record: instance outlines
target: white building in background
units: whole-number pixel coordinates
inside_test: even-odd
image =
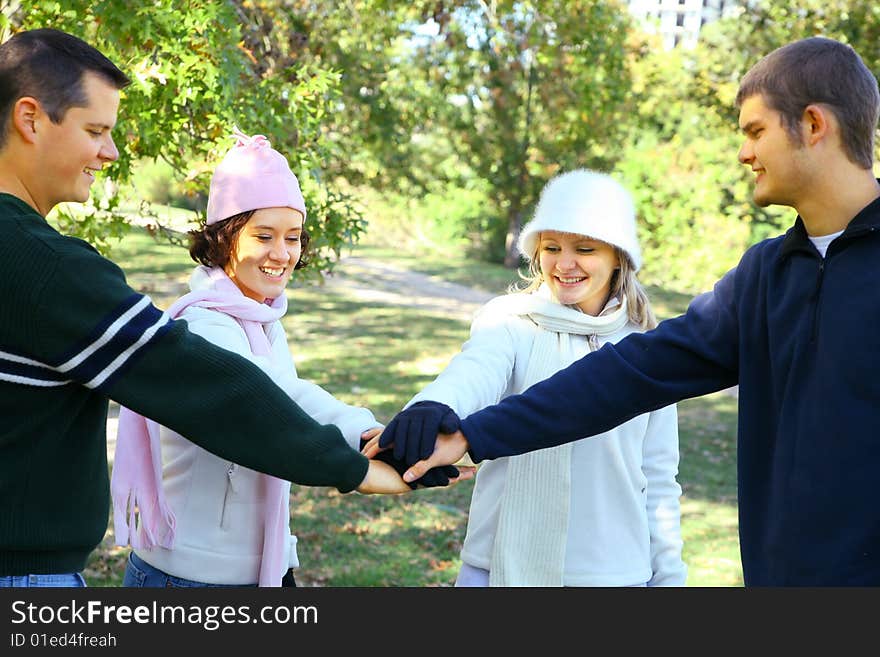
[[[679,45],[690,49],[696,45],[701,27],[709,22],[729,15],[734,12],[739,4],[736,0],[628,0],[630,12],[642,22],[646,31],[661,34],[664,48],[670,49]]]

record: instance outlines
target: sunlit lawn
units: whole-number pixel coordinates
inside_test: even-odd
[[[294,486],[292,497],[293,525],[298,536],[301,566],[296,579],[303,585],[338,586],[451,586],[460,563],[459,552],[464,535],[472,481],[447,489],[429,489],[394,497],[342,495],[333,489]],[[290,288],[290,309],[284,321],[300,376],[317,382],[345,402],[370,406],[379,420],[386,423],[403,404],[442,369],[468,335],[468,322],[444,314],[363,300],[311,282]],[[679,405],[681,447],[682,523],[690,586],[737,586],[742,584],[737,534],[735,458],[736,399],[725,392],[684,402]],[[133,287],[149,293],[160,306],[167,306],[180,291],[193,264],[183,249],[155,243],[140,230],[127,237],[111,255],[124,268]],[[504,268],[420,250],[409,255],[404,249],[372,245],[358,248],[355,254],[493,292],[502,292],[517,276]],[[126,549],[112,547],[112,524],[106,540],[93,557],[86,575],[92,586],[119,584]],[[650,288],[658,315],[665,317],[683,310],[690,297]]]

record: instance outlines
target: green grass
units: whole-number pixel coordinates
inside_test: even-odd
[[[460,565],[459,554],[465,531],[472,481],[446,489],[424,489],[402,496],[342,495],[332,489],[294,486],[292,496],[293,526],[299,538],[300,569],[296,577],[303,586],[451,586]],[[290,288],[290,309],[284,321],[300,375],[319,384],[344,401],[370,407],[380,421],[387,422],[404,403],[442,369],[467,337],[469,321],[450,317],[441,311],[408,309],[346,295],[331,287],[309,282]],[[724,392],[679,404],[681,448],[682,524],[690,586],[742,586],[737,534],[735,458],[736,399]],[[517,278],[515,273],[498,266],[463,260],[461,254],[405,245],[386,246],[370,240],[353,254],[381,261],[395,267],[423,272],[439,280],[454,281],[498,294]],[[135,231],[113,250],[112,258],[123,266],[133,287],[149,293],[160,306],[166,306],[181,292],[193,264],[183,249],[156,243],[142,231]],[[112,528],[92,559],[85,574],[91,586],[118,585],[127,549],[113,547]],[[658,317],[668,317],[682,311],[690,297],[649,287]]]

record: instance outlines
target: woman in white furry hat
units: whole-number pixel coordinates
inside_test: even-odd
[[[530,453],[483,462],[476,478],[457,586],[633,586],[684,585],[687,571],[681,557],[677,416],[675,405],[636,417],[596,439],[583,440]],[[607,342],[615,342],[632,332],[647,330],[657,324],[646,295],[636,276],[642,260],[636,233],[634,205],[628,192],[608,175],[580,169],[555,177],[545,186],[532,221],[524,227],[518,246],[529,262],[531,279],[523,290],[493,299],[476,314],[469,339],[438,378],[415,396],[386,429],[385,444],[395,425],[416,424],[425,413],[444,414],[451,408],[462,418],[511,394],[519,393]]]

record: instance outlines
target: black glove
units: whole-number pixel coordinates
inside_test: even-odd
[[[431,468],[422,477],[415,481],[408,484],[412,489],[416,489],[420,485],[426,487],[447,486],[450,480],[459,476],[459,471],[455,466],[448,465]],[[377,454],[373,459],[389,464],[402,476],[409,467],[405,461],[395,458],[392,450],[385,450]],[[360,449],[362,450],[369,441],[361,438]]]
[[[451,408],[439,402],[429,401],[421,401],[398,413],[388,424],[380,437],[379,447],[389,447],[393,442],[393,452],[396,459],[403,460],[409,465],[428,458],[434,451],[437,433],[451,434],[459,430],[460,424],[459,418]]]

